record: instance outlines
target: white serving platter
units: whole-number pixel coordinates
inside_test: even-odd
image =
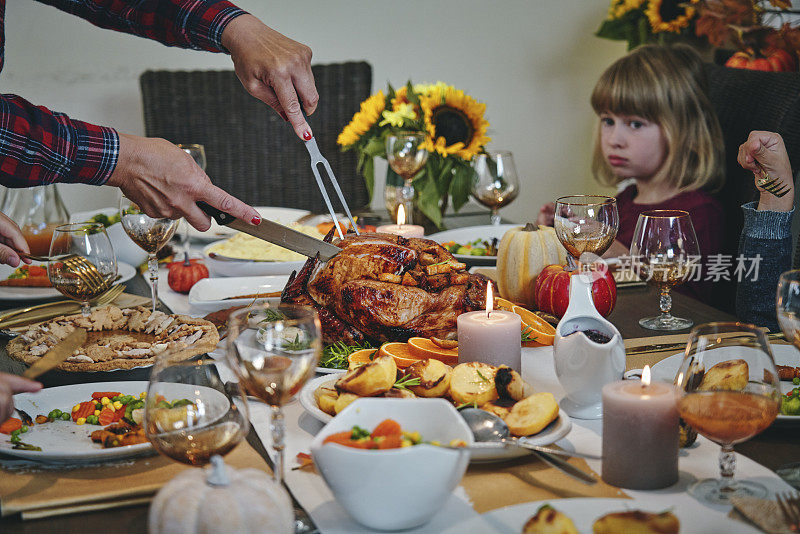
[[[280,297],[255,299],[251,298],[241,299],[231,299],[230,297],[260,293],[272,293],[282,291],[288,280],[288,275],[231,277],[221,278],[206,278],[199,281],[191,288],[188,297],[191,306],[204,311],[215,311],[235,306],[247,305],[254,302],[276,304],[280,303]]]
[[[302,268],[306,260],[277,262],[267,261],[241,260],[218,257],[212,258],[208,253],[209,249],[220,241],[206,245],[203,249],[203,260],[213,276],[222,277],[242,277],[276,275],[287,275]]]
[[[331,421],[334,417],[320,410],[314,397],[314,393],[318,387],[327,384],[332,385],[345,373],[341,372],[318,377],[306,383],[298,395],[299,400],[304,409],[313,417],[323,423]],[[559,417],[541,432],[533,436],[519,439],[531,444],[543,446],[550,445],[561,439],[569,433],[572,427],[571,419],[563,410],[559,410]],[[476,446],[484,450],[471,451],[471,462],[489,462],[512,459],[528,455],[531,451],[514,447],[494,446],[490,444],[481,444]],[[392,414],[387,414],[388,418]]]
[[[51,287],[24,287],[0,286],[0,301],[27,301],[48,299],[63,296],[59,291]],[[136,269],[130,265],[124,262],[118,261],[118,275],[122,277],[115,283],[121,283],[131,279],[136,275]],[[6,279],[15,269],[3,263],[0,267],[0,280]],[[46,267],[46,263],[34,262],[35,265],[41,265]]]
[[[511,224],[502,224],[500,225],[484,225],[458,228],[427,235],[426,238],[442,243],[453,241],[462,245],[472,242],[478,239],[490,241],[494,238],[498,238],[498,243],[506,232],[514,228],[517,228],[523,225]],[[495,265],[497,256],[475,256],[469,255],[453,254],[460,261],[467,262],[471,265]]]
[[[307,210],[279,207],[255,207],[263,219],[266,219],[283,224],[288,224],[296,221],[301,218],[310,214]],[[233,236],[237,231],[219,224],[212,220],[211,227],[205,232],[201,232],[190,226],[189,225],[188,232],[189,238],[196,241],[209,242],[216,241]]]

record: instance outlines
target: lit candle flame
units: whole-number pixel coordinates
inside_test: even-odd
[[[487,317],[489,317],[490,312],[493,311],[493,297],[492,284],[487,282],[486,310],[487,312]]]
[[[401,203],[398,207],[397,214],[397,225],[404,225],[406,220],[406,216],[404,207]]]
[[[645,365],[642,372],[642,376],[641,381],[643,386],[649,386],[651,382],[651,371],[649,365]]]

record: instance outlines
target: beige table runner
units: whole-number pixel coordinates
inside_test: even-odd
[[[93,511],[147,503],[160,488],[180,472],[190,467],[157,455],[109,464],[88,466],[84,468],[60,469],[44,466],[0,468],[0,516],[7,516],[19,513],[26,519]],[[225,463],[236,468],[256,468],[270,473],[264,460],[248,443],[244,442],[225,457]]]

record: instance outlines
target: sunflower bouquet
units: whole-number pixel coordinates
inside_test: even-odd
[[[474,174],[471,164],[472,158],[483,151],[485,145],[490,139],[486,134],[489,123],[484,118],[485,106],[460,90],[441,82],[434,84],[408,84],[395,90],[390,84],[386,93],[379,91],[366,99],[349,124],[342,131],[336,140],[343,150],[358,150],[358,169],[364,177],[371,197],[374,187],[374,157],[386,157],[385,140],[388,135],[402,131],[416,131],[426,133],[424,147],[429,153],[426,165],[414,176],[415,206],[437,226],[441,227],[443,215],[451,198],[454,209],[458,211],[468,200]]]
[[[646,43],[667,43],[679,40],[694,40],[694,25],[697,14],[696,4],[700,0],[611,0],[608,15],[596,33],[597,36],[609,39],[627,41],[629,50]]]

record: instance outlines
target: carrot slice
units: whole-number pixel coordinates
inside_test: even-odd
[[[377,425],[371,434],[372,437],[385,436],[398,436],[398,437],[402,435],[402,430],[401,425],[397,422],[390,419],[386,419]]]
[[[94,392],[91,396],[92,399],[100,400],[104,397],[106,397],[110,399],[117,396],[118,396],[122,394],[119,392]]]
[[[73,421],[76,421],[80,418],[85,418],[88,416],[93,414],[95,410],[96,403],[92,401],[86,401],[79,403],[78,409],[72,412],[71,416]]]
[[[378,445],[378,449],[389,449],[400,448],[402,445],[402,440],[401,436],[397,435],[390,435],[382,437],[377,443]]]
[[[332,434],[325,438],[322,444],[329,443],[334,443],[345,444],[351,440],[351,436],[352,432],[350,431],[341,432]]]
[[[105,426],[115,422],[116,412],[108,408],[104,408],[100,413],[98,417],[98,421],[100,425]]]
[[[23,426],[21,420],[17,418],[12,417],[3,422],[0,426],[0,433],[6,434],[10,434],[14,431],[19,429]]]

